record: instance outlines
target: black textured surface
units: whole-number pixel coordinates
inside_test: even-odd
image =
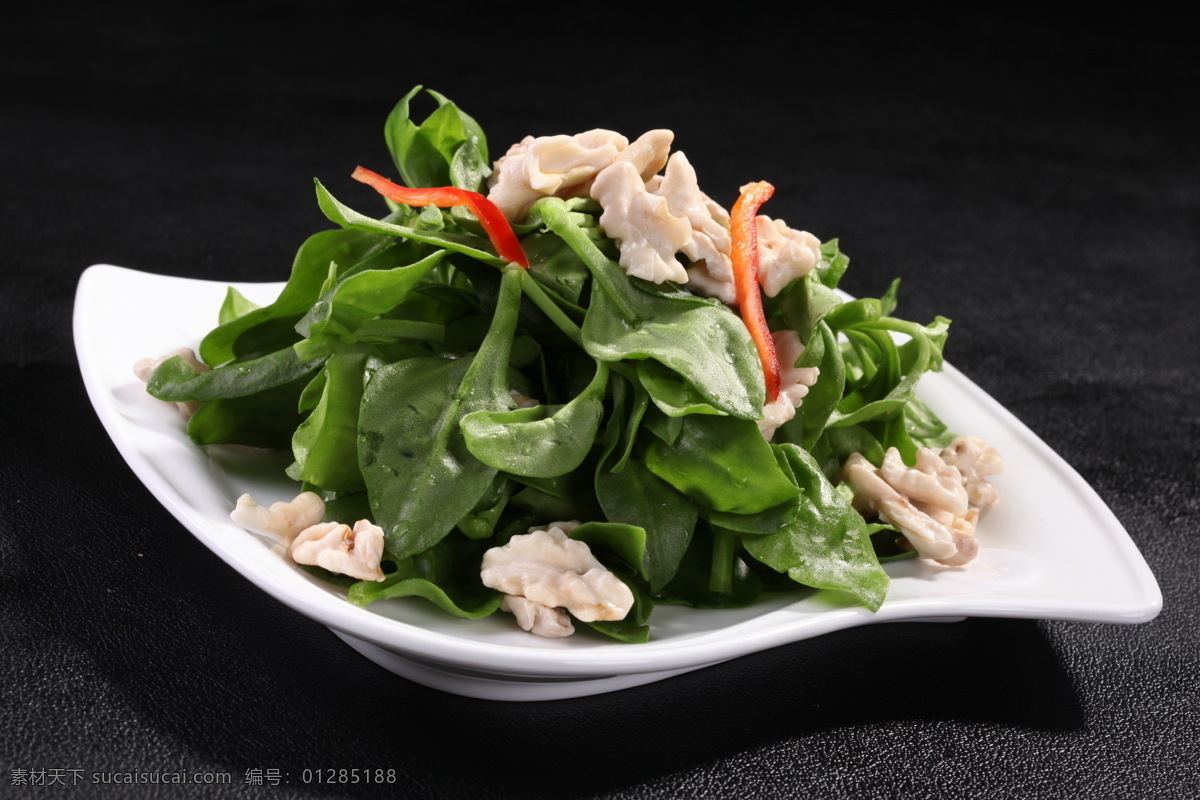
[[[0,796],[561,797],[1192,797],[1200,795],[1198,533],[1200,230],[1200,144],[1195,125],[1196,69],[1177,22],[1098,18],[1061,27],[951,17],[936,28],[865,17],[760,24],[693,41],[643,19],[647,42],[633,41],[629,24],[580,26],[530,35],[414,10],[313,10],[291,5],[224,16],[200,5],[177,17],[132,15],[109,5],[11,13],[0,30],[0,169],[4,266],[0,299],[0,418],[4,422],[0,510]],[[458,698],[409,683],[362,659],[323,628],[266,597],[196,542],[143,489],[109,442],[84,396],[71,341],[72,292],[81,269],[98,262],[216,280],[280,280],[301,237],[324,226],[309,189],[314,175],[346,198],[361,196],[346,177],[355,164],[387,165],[379,130],[390,105],[415,81],[446,92],[483,123],[496,150],[524,134],[673,127],[708,191],[729,196],[746,180],[770,179],[778,188],[768,212],[824,237],[839,236],[854,262],[845,289],[873,295],[902,275],[901,313],[920,320],[939,312],[955,320],[947,356],[1072,463],[1116,512],[1159,578],[1166,605],[1156,621],[1135,627],[1002,620],[887,625],[832,634],[634,690],[573,701],[512,705]],[[231,772],[231,787],[20,787],[13,784],[17,771]],[[315,767],[396,769],[400,782],[383,790],[299,784],[300,771]],[[288,786],[248,787],[243,777],[252,769],[290,773]]]

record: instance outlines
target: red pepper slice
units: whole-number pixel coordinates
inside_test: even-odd
[[[396,202],[414,206],[424,206],[433,205],[441,208],[457,206],[465,206],[476,216],[501,258],[528,269],[529,263],[511,226],[500,210],[494,204],[481,194],[456,187],[412,188],[401,186],[364,167],[358,166],[351,177],[370,186],[384,196]]]
[[[742,186],[742,191],[731,212],[730,228],[731,236],[731,257],[737,303],[742,318],[758,350],[763,369],[768,401],[773,401],[778,397],[781,382],[778,360],[773,340],[764,314],[758,274],[759,259],[755,219],[760,206],[772,196],[775,187],[766,182],[760,181]]]

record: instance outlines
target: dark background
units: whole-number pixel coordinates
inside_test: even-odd
[[[481,15],[453,5],[221,8],[205,4],[146,17],[110,4],[7,12],[0,28],[0,275],[0,487],[0,797],[57,794],[11,786],[12,770],[231,771],[236,785],[203,796],[354,796],[370,792],[295,783],[303,768],[396,768],[401,779],[389,792],[404,797],[626,797],[785,795],[855,797],[1190,797],[1200,795],[1197,487],[1200,180],[1195,67],[1180,20],[1090,15],[1086,18],[811,16],[789,23],[746,5],[744,18],[707,19],[693,10],[658,20],[638,9],[496,8]],[[380,127],[394,102],[416,82],[444,91],[485,126],[495,153],[522,136],[609,127],[634,136],[651,127],[672,127],[709,192],[729,204],[744,181],[769,179],[778,189],[766,212],[826,238],[838,236],[854,261],[843,288],[873,296],[902,275],[901,315],[924,321],[937,312],[955,319],[947,357],[1061,453],[1104,498],[1145,555],[1164,592],[1163,614],[1140,627],[983,619],[948,625],[896,624],[839,632],[623,693],[534,705],[462,699],[406,682],[361,658],[323,628],[268,598],[201,546],[143,489],[112,447],[87,402],[75,363],[70,319],[77,275],[93,262],[216,280],[281,280],[302,237],[327,226],[312,200],[313,176],[354,206],[369,197],[347,177],[356,164],[389,169]],[[290,771],[293,784],[254,791],[241,783],[247,769]]]

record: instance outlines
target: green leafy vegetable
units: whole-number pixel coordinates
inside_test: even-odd
[[[461,426],[468,449],[475,458],[492,467],[515,475],[544,478],[554,477],[568,473],[580,465],[592,447],[603,413],[603,398],[608,376],[608,368],[602,361],[597,367],[595,378],[581,394],[564,406],[545,406],[501,412],[477,411],[462,417]]]
[[[288,346],[300,338],[291,327],[318,299],[332,263],[336,270],[344,269],[387,245],[386,240],[380,236],[351,230],[322,232],[309,237],[296,254],[289,279],[278,298],[267,306],[253,310],[221,324],[202,340],[199,351],[201,358],[211,366],[223,364],[237,357],[250,358]]]
[[[799,492],[790,521],[776,533],[744,538],[743,544],[751,555],[779,572],[785,572],[798,583],[817,588],[849,591],[871,610],[878,610],[886,595],[889,578],[879,566],[864,520],[826,479],[812,456],[796,445],[779,445],[774,448],[781,464],[789,470]]]
[[[293,477],[332,492],[348,492],[359,491],[365,488],[357,457],[359,409],[363,392],[363,373],[367,356],[361,352],[333,355],[325,365],[320,397],[311,414],[300,424],[292,438],[292,449],[296,464]]]
[[[232,286],[228,288],[225,300],[219,312],[219,324],[223,325],[236,319],[260,307],[260,306],[244,297],[238,290]]]
[[[433,91],[428,92],[438,103],[437,109],[419,125],[411,120],[410,104],[423,87],[417,86],[404,96],[388,117],[385,127],[385,137],[394,162],[407,184],[414,187],[434,187],[451,185],[452,171],[470,184],[453,183],[461,188],[477,190],[480,178],[489,161],[486,137],[478,123],[441,94]],[[465,146],[470,148],[469,154],[461,158],[469,163],[453,168],[456,155]]]
[[[231,443],[291,450],[290,476],[326,499],[327,519],[371,519],[385,531],[384,580],[350,584],[347,597],[357,605],[417,596],[455,617],[475,619],[496,612],[503,598],[478,579],[482,554],[530,528],[573,519],[584,522],[570,532],[630,588],[635,604],[624,620],[587,623],[585,630],[625,642],[647,642],[654,605],[679,602],[698,608],[731,608],[754,602],[765,591],[836,592],[876,611],[884,601],[889,581],[879,562],[910,556],[894,528],[865,521],[850,503],[850,489],[833,485],[844,459],[856,452],[878,465],[893,446],[911,464],[919,447],[945,447],[954,436],[914,391],[923,373],[941,368],[949,321],[939,316],[927,326],[897,318],[898,280],[879,297],[847,300],[836,290],[850,263],[836,239],[822,243],[817,267],[763,303],[770,330],[794,330],[805,348],[794,367],[815,368],[820,375],[770,444],[757,425],[768,399],[758,350],[740,317],[724,304],[670,283],[656,284],[625,274],[617,246],[598,222],[603,209],[586,197],[543,197],[512,227],[531,266],[525,271],[499,257],[477,219],[463,208],[389,206],[377,216],[353,210],[316,181],[317,206],[339,228],[309,237],[295,256],[288,281],[275,301],[259,308],[231,287],[199,352],[213,369],[199,373],[180,357],[168,359],[151,375],[147,391],[164,401],[200,403],[187,432],[200,445]],[[491,169],[486,135],[476,121],[439,93],[427,92],[436,107],[419,123],[411,109],[423,90],[417,86],[395,106],[385,125],[385,139],[396,168],[408,186],[486,192]],[[516,395],[541,398],[533,407],[516,407]]]
[[[754,423],[730,418],[699,415],[692,415],[685,418],[679,438],[672,447],[655,439],[646,448],[646,466],[656,475],[705,508],[742,514],[755,514],[787,500],[798,492],[777,464],[770,448]]]
[[[478,580],[482,555],[482,547],[466,537],[451,535],[421,553],[396,561],[394,571],[381,582],[361,581],[351,587],[347,596],[352,603],[362,606],[384,599],[415,596],[425,598],[453,617],[475,619],[490,615],[499,608],[503,595],[482,585]]]
[[[470,455],[459,422],[472,411],[505,411],[512,403],[507,386],[507,364],[520,301],[520,272],[510,268],[505,273],[495,319],[475,356],[450,361],[427,358],[406,359],[379,369],[369,380],[362,400],[359,457],[377,524],[386,531],[388,555],[398,560],[422,552],[438,542],[472,509],[493,478],[495,470]],[[405,398],[397,404],[391,398]]]
[[[174,356],[159,366],[151,376],[147,384],[147,391],[153,396],[165,401],[200,401],[248,396],[295,381],[316,369],[320,364],[319,360],[302,360],[291,347],[248,361],[231,364],[204,372],[197,372],[182,356]]]
[[[765,396],[757,353],[746,329],[733,313],[713,302],[681,291],[668,292],[625,275],[618,264],[609,259],[583,230],[571,220],[565,203],[555,198],[539,201],[537,207],[548,227],[574,249],[593,276],[599,290],[594,290],[582,330],[584,347],[592,357],[607,361],[652,358],[687,377],[688,382],[715,408],[744,419],[758,419]]]

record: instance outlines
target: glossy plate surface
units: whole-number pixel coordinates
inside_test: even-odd
[[[138,359],[196,345],[214,323],[228,284],[155,275],[99,264],[84,272],[78,287],[74,319],[75,342],[84,382],[97,414],[123,457],[154,496],[189,530],[233,568],[280,601],[328,626],[366,657],[414,681],[449,692],[488,699],[540,700],[582,696],[638,685],[783,644],[858,625],[900,620],[961,618],[968,616],[1043,618],[1113,623],[1150,621],[1161,608],[1161,594],[1152,573],[1118,520],[1078,474],[1025,426],[953,367],[923,377],[919,393],[953,430],[979,436],[999,449],[1007,471],[994,479],[1002,498],[979,525],[980,555],[969,567],[954,569],[914,559],[887,565],[893,585],[879,613],[848,605],[837,593],[821,592],[801,599],[773,596],[747,609],[716,611],[663,606],[654,609],[651,643],[630,645],[578,635],[562,640],[545,640],[521,632],[504,612],[479,621],[454,620],[419,598],[383,602],[364,609],[350,605],[342,593],[287,563],[267,540],[233,526],[228,515],[240,493],[249,492],[263,505],[295,496],[297,486],[282,474],[290,457],[219,447],[203,451],[186,438],[183,419],[172,407],[148,396],[130,368]],[[248,299],[265,304],[274,299],[282,284],[234,284]]]

